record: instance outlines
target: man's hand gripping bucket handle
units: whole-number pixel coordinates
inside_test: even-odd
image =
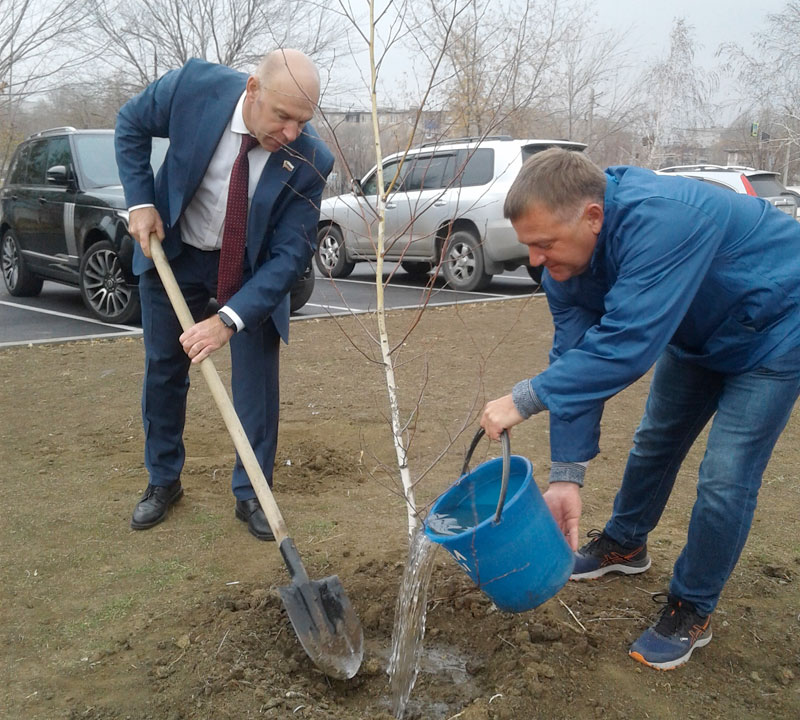
[[[503,460],[501,486],[501,490],[495,515],[493,521],[495,524],[499,523],[504,505],[507,492],[510,469],[510,442],[507,430],[502,430],[500,437],[503,449]],[[465,458],[460,475],[462,478],[469,470],[469,464],[473,453],[478,443],[485,433],[484,428],[479,428],[475,435],[467,452]]]

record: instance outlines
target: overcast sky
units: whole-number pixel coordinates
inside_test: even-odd
[[[631,28],[632,32],[626,34],[626,43],[650,60],[667,54],[669,46],[669,34],[675,18],[682,17],[694,28],[694,36],[700,47],[696,54],[697,63],[710,68],[714,63],[714,54],[719,45],[726,42],[734,42],[746,47],[752,46],[752,34],[764,26],[767,14],[778,13],[787,4],[785,0],[594,0],[593,5],[600,25],[617,29]]]
[[[694,31],[693,36],[697,44],[695,62],[709,71],[720,61],[713,56],[721,44],[730,42],[751,49],[753,45],[753,34],[764,27],[768,13],[778,13],[785,7],[787,0],[592,0],[591,13],[584,18],[575,18],[575,22],[595,23],[599,31],[610,29],[623,33],[623,49],[631,51],[626,61],[633,76],[637,76],[645,67],[666,56],[669,49],[669,36],[675,19],[682,16]],[[408,90],[413,97],[416,78],[412,63],[401,50],[396,55],[389,53],[394,62],[388,63],[381,71],[382,95],[379,104],[403,103],[404,91]],[[369,103],[355,66],[366,67],[363,55],[356,55],[351,69],[344,62],[339,72],[357,86],[338,93],[332,87],[325,101],[329,104],[366,109]],[[727,97],[731,81],[723,79],[719,95]],[[735,115],[735,108],[729,108],[725,112]],[[357,40],[354,47],[360,47]]]

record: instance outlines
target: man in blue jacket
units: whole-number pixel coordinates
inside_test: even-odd
[[[751,525],[763,472],[800,392],[800,223],[764,200],[718,189],[692,179],[663,177],[636,167],[612,167],[603,172],[581,153],[552,149],[533,157],[524,166],[508,194],[504,210],[522,242],[529,247],[531,265],[545,265],[544,285],[556,329],[548,369],[516,385],[510,394],[487,404],[480,421],[490,438],[545,409],[550,415],[552,470],[545,499],[577,556],[572,580],[596,578],[609,572],[640,573],[651,567],[646,538],[659,521],[683,459],[702,429],[712,419],[685,545],[675,564],[666,604],[657,623],[642,634],[630,648],[632,658],[658,669],[670,669],[688,661],[693,650],[711,640],[710,616],[742,550]],[[581,488],[587,462],[597,454],[603,402],[644,375],[655,362],[655,369],[645,410],[608,523],[577,551]]]
[[[164,75],[121,108],[116,127],[117,160],[130,214],[129,231],[137,242],[133,266],[139,277],[146,364],[142,400],[148,486],[134,510],[130,526],[140,531],[160,523],[183,492],[180,479],[185,457],[183,435],[190,366],[230,342],[233,402],[249,440],[270,484],[276,448],[279,409],[278,370],[280,339],[289,340],[289,289],[307,266],[314,248],[321,195],[334,159],[310,124],[320,92],[318,71],[308,57],[296,50],[277,50],[266,56],[252,76],[196,59]],[[150,234],[159,238],[197,324],[183,334],[150,257]],[[236,515],[256,538],[275,539],[238,456],[232,479]],[[167,137],[171,142],[164,162],[154,179],[150,164],[151,137]],[[209,298],[216,297],[222,307],[217,315],[202,320]]]

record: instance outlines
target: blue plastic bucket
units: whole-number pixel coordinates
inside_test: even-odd
[[[477,433],[467,454],[460,478],[436,500],[425,521],[425,533],[430,540],[443,546],[484,593],[489,596],[499,609],[508,612],[522,612],[536,607],[555,595],[566,583],[573,569],[574,556],[533,480],[531,462],[526,458],[511,455],[507,433],[502,435],[504,456],[487,461],[468,473],[468,464],[475,447],[483,434],[482,428]]]

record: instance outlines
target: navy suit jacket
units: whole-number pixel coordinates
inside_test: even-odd
[[[163,220],[165,232],[164,251],[170,260],[182,252],[179,221],[199,185],[247,82],[247,74],[193,58],[179,69],[167,73],[121,107],[116,124],[116,157],[128,207],[153,203]],[[315,247],[321,195],[334,158],[313,128],[309,124],[295,141],[270,155],[250,204],[243,286],[228,302],[249,329],[271,319],[284,341],[288,340],[289,318],[289,290],[296,279],[305,271]],[[151,137],[169,137],[170,143],[165,160],[154,179],[150,163]],[[136,242],[133,270],[138,275],[154,266]]]

